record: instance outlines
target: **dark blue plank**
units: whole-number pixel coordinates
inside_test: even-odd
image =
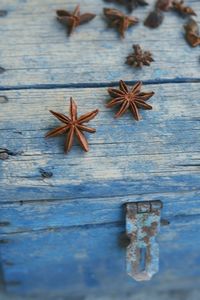
[[[176,219],[167,227],[162,227],[159,240],[160,246],[160,272],[150,283],[136,283],[126,275],[125,266],[125,250],[119,246],[119,238],[125,227],[117,226],[116,224],[90,227],[84,226],[78,229],[58,230],[49,230],[36,233],[12,234],[8,236],[9,242],[1,247],[1,251],[4,265],[5,277],[8,291],[29,295],[53,295],[65,294],[65,296],[78,296],[89,295],[95,293],[99,295],[117,293],[122,295],[127,292],[132,293],[137,290],[150,287],[156,289],[163,287],[170,289],[175,286],[183,287],[187,279],[194,278],[194,286],[200,275],[199,266],[200,258],[199,253],[200,245],[198,239],[199,225],[199,218],[192,218],[185,220]]]

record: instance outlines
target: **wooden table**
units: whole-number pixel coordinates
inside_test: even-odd
[[[129,30],[124,40],[120,40],[115,30],[107,28],[102,16],[102,7],[114,7],[99,0],[82,0],[81,5],[82,12],[93,12],[98,15],[93,21],[78,28],[71,37],[67,38],[65,29],[55,18],[56,9],[74,8],[76,1],[52,0],[1,0],[0,9],[7,10],[7,15],[0,17],[0,65],[5,71],[0,73],[0,148],[8,148],[7,159],[0,160],[0,219],[1,287],[16,295],[34,295],[44,299],[66,295],[70,299],[83,299],[77,297],[96,295],[120,295],[121,299],[128,299],[128,295],[139,295],[147,290],[154,300],[173,291],[176,298],[183,293],[192,293],[192,289],[200,284],[200,247],[199,232],[200,228],[199,165],[199,135],[200,65],[199,48],[191,48],[184,39],[183,24],[187,21],[173,13],[167,13],[162,26],[155,30],[144,27],[143,22],[154,1],[146,8],[139,8],[132,13],[141,20],[139,25]],[[148,283],[138,284],[126,275],[125,264],[125,249],[120,247],[118,241],[120,235],[125,229],[122,205],[126,202],[161,200],[164,205],[162,216],[170,222],[169,226],[162,227],[159,238],[160,248],[160,273]],[[68,113],[70,95],[76,100],[81,114],[96,108],[100,109],[99,116],[91,123],[97,130],[96,134],[88,136],[91,152],[85,153],[76,144],[68,155],[63,154],[64,137],[46,140],[44,134],[59,123],[50,116],[48,109]],[[153,111],[141,111],[142,120],[136,123],[128,113],[118,120],[113,118],[114,110],[105,108],[108,98],[107,87],[117,87],[120,79],[125,80],[130,86],[140,79],[144,82],[143,91],[155,91],[155,95],[149,102],[153,107]],[[126,57],[132,50],[132,43],[139,43],[143,48],[152,52],[155,60],[150,67],[135,70],[124,63]],[[197,12],[200,17],[200,5],[198,0],[187,1]],[[52,178],[43,178],[40,171],[52,172]]]

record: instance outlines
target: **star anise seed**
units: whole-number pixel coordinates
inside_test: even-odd
[[[125,32],[128,28],[138,23],[139,22],[138,18],[134,17],[130,17],[124,14],[120,11],[116,9],[106,8],[104,8],[104,14],[108,20],[110,26],[112,27],[116,27],[121,37],[124,38]]]
[[[77,106],[75,102],[71,97],[70,100],[70,115],[69,117],[61,113],[50,110],[50,111],[57,119],[63,123],[64,124],[50,131],[46,134],[46,137],[54,137],[62,134],[67,133],[67,137],[65,145],[65,153],[69,152],[72,146],[75,135],[81,146],[86,152],[89,151],[89,148],[87,140],[83,132],[87,132],[92,133],[96,132],[96,130],[85,125],[83,124],[88,122],[91,120],[97,115],[99,111],[97,110],[87,113],[79,117],[77,115]]]
[[[66,26],[67,26],[68,30],[68,35],[72,35],[71,34],[75,29],[77,27],[92,20],[97,15],[90,13],[88,13],[80,14],[80,7],[81,6],[77,5],[73,12],[71,12],[64,10],[57,10],[56,12],[58,21],[59,21]]]
[[[162,11],[159,9],[155,9],[154,11],[150,12],[145,21],[144,20],[144,25],[148,27],[153,29],[159,27],[162,23],[164,19],[164,15]]]
[[[109,3],[113,2],[118,4],[123,5],[126,7],[129,12],[131,12],[139,6],[145,6],[149,4],[144,0],[104,0],[105,2],[109,2]]]
[[[140,116],[138,111],[138,107],[139,108],[151,110],[152,106],[144,102],[151,98],[154,94],[154,92],[141,92],[141,90],[142,82],[137,82],[130,90],[124,81],[120,79],[119,85],[119,89],[110,88],[109,87],[108,92],[112,99],[106,106],[110,108],[116,105],[121,105],[120,109],[119,110],[115,115],[116,118],[120,117],[129,109],[130,109],[133,115],[134,119],[138,121],[140,120]]]
[[[140,67],[140,69],[143,65],[150,66],[151,62],[155,61],[154,60],[150,51],[143,51],[140,46],[141,45],[133,45],[134,52],[127,56],[126,62],[127,64],[136,67]]]
[[[199,26],[195,20],[191,18],[184,27],[185,29],[185,37],[188,43],[193,47],[199,46],[200,44],[200,43]]]
[[[196,16],[196,14],[192,8],[188,6],[185,6],[184,4],[184,0],[181,0],[179,1],[176,0],[172,2],[173,8],[176,11],[181,15],[184,16],[191,15]]]

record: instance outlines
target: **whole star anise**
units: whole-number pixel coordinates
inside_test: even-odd
[[[99,112],[97,109],[91,112],[85,114],[79,117],[77,115],[77,106],[75,102],[71,97],[70,100],[70,117],[67,116],[61,113],[50,110],[51,113],[60,121],[64,124],[50,131],[46,134],[46,137],[53,137],[57,136],[61,134],[67,133],[67,137],[65,145],[65,153],[69,152],[72,146],[75,135],[76,137],[83,149],[87,152],[89,149],[88,143],[86,138],[83,132],[87,132],[92,133],[96,132],[96,130],[85,125],[82,123],[86,123],[93,119],[98,113]]]
[[[112,2],[123,5],[126,7],[129,12],[130,12],[139,6],[145,6],[149,4],[144,0],[103,0],[106,2],[110,2],[108,3]]]
[[[124,38],[125,31],[130,27],[138,23],[139,22],[138,18],[134,17],[130,17],[124,14],[118,10],[117,9],[105,8],[104,9],[104,14],[108,20],[110,26],[112,27],[116,27],[121,37]]]
[[[184,1],[185,0],[179,0],[181,1],[174,0],[172,3],[172,8],[176,11],[181,15],[183,16],[190,15],[196,16],[196,14],[192,8],[188,6],[185,6]]]
[[[58,20],[68,28],[68,35],[70,35],[74,30],[77,27],[92,20],[96,15],[91,13],[88,13],[80,14],[80,7],[81,6],[77,5],[73,12],[71,12],[64,10],[58,10],[56,11],[57,17]]]
[[[119,89],[115,89],[111,88],[108,89],[108,92],[113,99],[106,105],[109,109],[110,108],[116,105],[121,105],[121,107],[119,111],[115,114],[116,119],[117,118],[123,115],[128,109],[128,107],[131,111],[135,120],[139,121],[140,120],[140,116],[138,110],[138,108],[146,109],[151,110],[153,106],[151,106],[144,101],[146,101],[151,98],[154,94],[154,92],[141,92],[140,89],[141,91],[142,82],[137,82],[130,90],[123,80],[120,80],[119,85]]]
[[[127,56],[126,63],[129,65],[136,67],[142,67],[144,65],[149,66],[154,60],[150,51],[143,51],[140,46],[141,45],[133,45],[134,52]]]

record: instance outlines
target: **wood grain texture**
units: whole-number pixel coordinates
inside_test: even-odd
[[[107,25],[102,16],[102,8],[109,5],[100,0],[96,1],[90,0],[81,1],[82,12],[94,12],[98,16],[91,22],[78,28],[76,32],[68,39],[65,28],[56,21],[55,14],[56,9],[73,9],[77,1],[49,0],[38,1],[1,0],[1,7],[9,12],[6,17],[0,18],[0,34],[1,38],[0,53],[0,64],[6,71],[0,75],[0,89],[16,87],[49,87],[62,85],[66,86],[105,85],[112,82],[116,83],[121,77],[125,80],[132,81],[139,79],[149,82],[200,80],[199,71],[199,48],[193,49],[185,42],[183,26],[185,20],[173,13],[167,13],[163,25],[155,31],[143,26],[143,21],[152,8],[154,1],[149,1],[152,5],[135,10],[133,14],[141,20],[139,25],[129,30],[126,35],[126,39],[120,40],[114,29],[107,29]],[[153,52],[155,61],[150,67],[146,67],[142,70],[135,70],[124,64],[125,58],[132,50],[132,43],[140,43],[143,48]],[[190,5],[200,14],[199,0],[191,0]]]
[[[161,299],[161,294],[169,292],[176,300],[190,297],[190,291],[200,285],[200,274],[199,270],[200,256],[199,230],[200,226],[199,191],[200,174],[199,95],[200,86],[199,65],[199,48],[191,49],[184,40],[182,27],[186,20],[173,13],[167,13],[163,25],[155,31],[143,26],[142,22],[152,7],[154,0],[149,0],[151,6],[136,9],[133,14],[141,19],[140,24],[127,32],[125,40],[121,41],[114,30],[107,28],[102,16],[102,8],[107,5],[101,0],[81,0],[82,11],[97,13],[97,17],[92,22],[78,28],[69,40],[66,36],[66,30],[55,19],[55,9],[73,9],[77,1],[51,0],[1,0],[0,9],[8,12],[0,20],[0,128],[0,148],[6,148],[6,160],[0,160],[0,271],[0,280],[10,293],[48,299],[61,299],[65,296],[71,299],[96,299],[101,294],[127,300],[132,295],[155,292],[154,300]],[[138,284],[127,277],[125,269],[125,251],[120,245],[120,238],[125,229],[123,204],[127,202],[161,200],[164,204],[162,215],[171,224],[162,228],[159,236],[161,271],[150,283]],[[76,144],[68,156],[63,155],[64,137],[44,140],[45,133],[59,123],[48,113],[49,109],[68,112],[70,95],[77,100],[80,114],[99,107],[101,113],[90,124],[98,130],[96,134],[88,136],[90,152],[85,154]],[[155,91],[155,96],[149,101],[153,107],[153,111],[141,111],[142,121],[136,123],[129,113],[118,120],[113,119],[115,110],[106,109],[105,104],[109,98],[106,90],[108,86],[116,86],[120,78],[132,83],[139,79],[145,82],[144,91]],[[153,51],[155,62],[141,70],[135,70],[124,64],[125,58],[132,50],[132,43],[140,43],[143,49]],[[200,16],[199,0],[190,0],[190,4]],[[42,178],[41,170],[53,173],[52,178]]]
[[[165,203],[162,212],[162,219],[164,219],[171,223],[178,219],[183,219],[190,221],[200,214],[199,202],[200,198],[199,191],[189,192],[178,192],[141,195],[128,195],[119,197],[83,199],[76,198],[76,199],[67,201],[60,199],[56,201],[41,201],[36,203],[31,201],[20,203],[7,204],[1,205],[0,214],[0,234],[6,234],[28,232],[35,232],[43,230],[58,229],[70,227],[90,226],[99,224],[124,224],[125,220],[125,209],[123,205],[128,202],[156,200],[158,199]]]
[[[9,100],[1,105],[0,119],[1,148],[8,148],[13,154],[6,160],[0,161],[1,166],[0,181],[0,197],[2,202],[8,202],[30,200],[47,200],[110,197],[153,193],[180,192],[187,192],[199,189],[199,113],[197,109],[199,98],[199,90],[200,84],[196,83],[182,84],[146,85],[143,90],[155,90],[155,95],[150,102],[153,106],[153,111],[141,111],[143,120],[139,122],[134,121],[128,113],[118,120],[113,119],[114,110],[105,109],[105,103],[109,98],[105,88],[93,89],[67,89],[7,91],[3,93]],[[100,112],[97,118],[90,123],[97,129],[97,134],[89,135],[90,153],[84,153],[79,146],[74,146],[71,152],[67,155],[63,154],[64,137],[45,140],[44,136],[47,131],[58,124],[57,120],[50,115],[48,110],[67,112],[70,95],[77,100],[80,114],[98,108]],[[41,177],[40,168],[53,173],[51,178],[45,179]],[[188,90],[192,91],[188,98]]]
[[[119,246],[119,241],[121,234],[124,230],[124,226],[118,226],[110,224],[101,226],[86,227],[56,230],[50,230],[34,233],[10,234],[8,238],[9,242],[1,247],[2,257],[5,267],[5,278],[7,286],[7,291],[17,294],[31,295],[43,297],[48,297],[48,295],[64,295],[70,299],[92,295],[119,295],[134,294],[137,292],[151,289],[155,291],[161,290],[186,289],[194,287],[198,284],[200,275],[199,270],[199,240],[197,239],[195,244],[192,242],[195,240],[199,230],[199,218],[194,218],[189,221],[181,219],[174,220],[169,227],[162,227],[159,241],[160,247],[160,273],[153,278],[153,280],[147,283],[139,284],[126,275],[125,266],[125,249]],[[185,280],[188,278],[192,280]]]

